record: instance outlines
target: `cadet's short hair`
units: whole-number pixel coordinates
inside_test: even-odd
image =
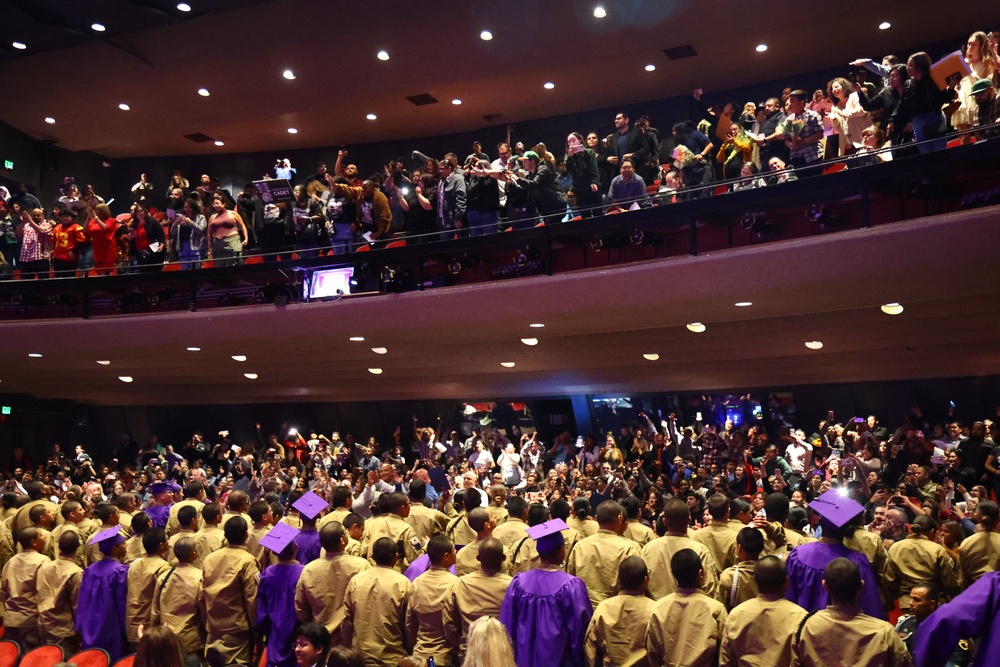
[[[354,527],[359,525],[363,526],[365,521],[364,518],[359,515],[354,513],[349,513],[344,519],[342,523],[345,530],[350,531]]]
[[[685,548],[680,550],[673,555],[670,562],[671,571],[677,583],[678,588],[696,588],[698,585],[698,574],[703,568],[702,561],[698,555],[694,550]]]
[[[848,559],[840,557],[835,559],[828,564],[824,570],[824,578],[831,600],[835,603],[853,603],[862,588],[862,581],[860,571],[857,565]]]
[[[252,503],[248,511],[248,514],[254,523],[259,523],[270,509],[270,505],[265,500],[259,500],[253,503]]]
[[[638,590],[642,585],[648,573],[647,567],[643,559],[637,556],[632,556],[623,560],[619,566],[618,572],[620,585],[623,590]]]
[[[17,541],[23,550],[31,549],[31,544],[39,537],[40,532],[35,526],[27,526],[17,533]]]
[[[65,521],[68,521],[71,513],[82,509],[82,505],[79,501],[71,500],[63,503],[62,507],[60,509],[60,514]]]
[[[237,516],[233,516],[226,521],[223,530],[227,541],[230,545],[237,546],[243,545],[246,540],[248,532],[247,522],[243,517]]]
[[[206,524],[214,524],[217,519],[222,515],[221,507],[218,503],[214,502],[205,505],[202,509],[202,517]]]
[[[142,536],[142,544],[144,549],[147,554],[155,554],[159,549],[161,545],[167,541],[166,530],[157,527],[146,530]]]
[[[722,494],[714,494],[708,499],[707,506],[708,511],[713,520],[720,521],[726,519],[726,514],[730,509],[730,502],[728,497]]]
[[[620,518],[625,516],[624,508],[617,502],[612,500],[605,500],[597,507],[596,518],[599,525],[604,526],[614,524]]]
[[[119,513],[118,509],[114,504],[106,502],[100,502],[95,508],[94,513],[95,517],[103,524],[107,524],[108,522],[114,515]]]
[[[173,547],[173,552],[176,559],[182,563],[187,563],[191,562],[196,546],[193,538],[187,537],[183,537],[176,541]]]
[[[60,537],[58,543],[58,547],[60,554],[67,555],[75,554],[79,549],[81,545],[81,537],[79,533],[74,530],[66,530]]]
[[[737,534],[737,544],[749,555],[756,559],[764,549],[764,540],[763,536],[759,530],[749,526],[741,529]]]
[[[464,502],[464,507],[467,512],[482,505],[482,495],[480,491],[473,487],[465,489]]]
[[[754,567],[754,579],[760,593],[772,595],[779,595],[783,592],[785,583],[787,579],[787,571],[785,561],[775,556],[765,556],[757,561]]]
[[[188,528],[197,522],[198,512],[196,507],[188,505],[179,508],[177,515],[177,521],[182,528]]]
[[[391,566],[398,553],[396,544],[391,538],[383,537],[375,541],[372,547],[372,558],[378,566]]]
[[[467,520],[470,528],[477,533],[482,532],[490,519],[490,516],[487,510],[481,507],[477,507],[477,508],[470,510],[467,516]]]
[[[439,565],[444,557],[454,549],[452,541],[445,535],[439,534],[431,537],[427,546],[427,554],[432,565]]]
[[[330,521],[323,525],[319,531],[319,538],[321,546],[328,552],[339,552],[343,549],[341,543],[346,532],[344,527],[340,522],[334,521]]]

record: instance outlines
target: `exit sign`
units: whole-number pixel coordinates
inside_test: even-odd
[[[11,160],[4,160],[4,168],[10,170],[14,169],[14,162]]]
[[[11,413],[11,406],[2,406],[2,408],[0,408],[0,414],[5,415],[10,415]]]

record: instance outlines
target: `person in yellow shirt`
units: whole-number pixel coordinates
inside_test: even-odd
[[[407,638],[405,620],[412,587],[410,581],[396,569],[399,558],[397,546],[389,537],[381,537],[372,544],[371,555],[376,567],[356,574],[348,583],[345,598],[346,615],[341,630],[343,642],[361,654],[365,667],[383,667],[396,665],[411,652]]]
[[[175,503],[170,506],[166,528],[168,539],[178,533],[182,529],[178,519],[178,515],[181,509],[185,507],[193,507],[197,516],[199,518],[194,530],[199,530],[202,526],[200,518],[200,513],[205,504],[205,486],[199,481],[192,481],[183,487],[183,499],[179,502]]]
[[[86,566],[84,547],[85,543],[92,535],[97,526],[86,520],[86,514],[81,503],[74,500],[70,500],[63,503],[60,512],[63,518],[63,524],[54,528],[52,532],[52,540],[54,545],[58,545],[62,535],[66,532],[72,532],[77,533],[79,546],[76,558],[77,565],[81,568]]]
[[[728,524],[730,513],[730,499],[723,494],[715,494],[708,499],[707,510],[712,519],[710,523],[692,534],[692,539],[706,546],[714,557],[717,571],[721,572],[727,568],[736,564],[736,538],[737,534]]]
[[[1000,568],[1000,533],[996,532],[1000,513],[997,503],[987,500],[980,500],[972,518],[979,527],[978,531],[964,540],[959,547],[959,562],[963,583],[965,587],[974,583],[986,573]]]
[[[491,538],[495,526],[493,517],[485,508],[475,508],[469,512],[468,521],[470,527],[478,532],[476,540],[464,546],[458,554],[455,563],[456,575],[461,576],[476,571],[479,567],[478,552],[485,540]]]
[[[331,503],[332,510],[321,518],[317,523],[317,530],[321,531],[324,525],[334,521],[342,523],[348,514],[352,513],[353,497],[350,486],[337,486],[333,492]]]
[[[584,651],[587,667],[599,667],[603,665],[625,665],[638,661],[645,653],[645,633],[656,602],[645,595],[649,577],[645,562],[639,556],[630,556],[621,561],[618,569],[619,593],[602,601],[595,610],[585,636]]]
[[[630,556],[639,556],[641,552],[640,548],[636,543],[621,536],[627,525],[624,510],[619,503],[607,499],[598,506],[596,519],[600,528],[597,532],[579,541],[569,556],[566,569],[567,573],[577,576],[586,584],[592,605],[596,608],[602,601],[617,594],[618,590],[618,572],[621,562]]]
[[[94,534],[108,530],[109,528],[119,526],[120,518],[120,511],[113,503],[101,502],[94,509],[94,515],[96,520],[100,522],[100,525]],[[104,555],[99,548],[99,544],[90,544],[89,539],[84,549],[84,555],[87,566],[103,559]],[[124,532],[120,527],[120,533],[125,536]]]
[[[508,518],[509,514],[508,510],[504,506],[508,495],[507,488],[502,484],[494,484],[490,489],[489,495],[490,499],[490,503],[487,509],[493,519],[496,526],[502,525]]]
[[[223,530],[227,546],[206,555],[202,565],[204,581],[207,638],[206,643],[206,655],[210,664],[247,664],[251,662],[255,637],[252,630],[256,617],[256,600],[259,577],[257,562],[245,547],[249,524],[240,516],[232,516],[226,521]]]
[[[199,665],[205,653],[205,635],[206,615],[203,572],[193,564],[198,558],[194,540],[186,535],[174,543],[174,551],[178,564],[160,576],[154,589],[151,611],[152,623],[170,628],[178,637],[189,661],[196,660]]]
[[[212,503],[206,504],[202,511],[202,516],[205,526],[195,534],[194,539],[197,557],[194,563],[195,567],[202,568],[203,561],[208,555],[216,552],[224,547],[226,538],[223,531],[220,527],[222,516],[221,508],[218,503]]]
[[[703,545],[688,537],[687,533],[689,513],[686,503],[675,496],[665,503],[662,517],[667,530],[666,534],[648,543],[642,550],[642,556],[650,570],[649,592],[653,599],[660,599],[676,590],[676,581],[670,574],[670,563],[674,554],[683,549],[691,549],[701,558],[704,575],[700,582],[702,592],[711,597],[715,597],[718,581],[714,558],[709,550]]]
[[[174,552],[174,547],[179,540],[185,538],[193,538],[196,534],[195,530],[198,520],[198,512],[196,508],[192,506],[181,507],[176,518],[178,529],[167,539],[167,547],[166,560],[172,566],[176,566],[179,562]]]
[[[621,504],[626,513],[628,523],[622,536],[637,543],[640,548],[647,544],[657,537],[656,533],[649,527],[640,522],[639,517],[641,509],[639,498],[633,495],[622,499]]]
[[[497,617],[512,577],[504,572],[506,550],[501,542],[494,538],[486,538],[479,547],[477,558],[480,564],[480,569],[458,578],[444,604],[443,614],[446,634],[451,645],[459,647],[459,657],[464,657],[469,628],[476,620],[485,616]]]
[[[269,533],[272,527],[273,512],[270,505],[265,500],[260,500],[251,504],[248,513],[253,525],[249,531],[246,545],[247,549],[260,563],[264,562],[267,552],[264,547],[260,545],[260,540]]]
[[[4,609],[3,620],[5,631],[5,638],[16,642],[26,651],[39,645],[39,615],[37,589],[37,573],[41,566],[52,561],[40,552],[45,548],[46,539],[36,527],[28,526],[19,531],[17,541],[22,551],[14,555],[7,563],[0,574],[0,609]]]
[[[413,647],[413,656],[422,660],[433,659],[435,664],[447,667],[457,664],[455,646],[449,643],[446,635],[444,609],[445,603],[458,579],[448,569],[457,562],[455,550],[450,539],[443,535],[436,535],[431,538],[426,548],[431,567],[413,581],[409,601],[406,610],[406,627],[408,644]],[[492,524],[492,517],[486,515],[487,522]],[[481,508],[472,512],[487,512]],[[463,550],[468,549],[473,545],[468,545]]]
[[[168,548],[165,528],[150,528],[140,537],[146,554],[129,565],[128,580],[128,589],[126,605],[126,636],[129,643],[134,645],[140,639],[139,628],[149,626],[151,622],[151,607],[156,583],[161,574],[171,568],[165,558]]]
[[[80,550],[80,534],[69,529],[61,534],[58,542],[59,556],[56,560],[42,564],[37,573],[37,585],[40,644],[55,644],[61,647],[65,655],[72,655],[80,650],[80,639],[74,629],[78,594],[83,570],[77,561]]]
[[[500,541],[508,549],[513,549],[518,542],[527,537],[524,531],[528,527],[527,523],[528,503],[522,496],[512,496],[507,501],[508,519],[501,525],[496,526],[493,532],[493,537]]]
[[[759,530],[751,527],[744,527],[737,535],[737,555],[739,562],[735,565],[728,568],[720,574],[716,598],[725,605],[726,609],[730,612],[737,606],[748,600],[754,599],[759,593],[754,576],[755,566],[764,548],[764,538]]]
[[[365,523],[365,519],[359,515],[354,513],[349,513],[345,517],[342,525],[347,534],[348,540],[347,545],[343,552],[349,555],[359,557],[361,556],[361,541],[364,535]]]
[[[419,479],[412,479],[409,485],[408,494],[411,504],[410,515],[405,519],[413,528],[418,537],[424,542],[430,539],[433,535],[445,533],[449,522],[448,516],[438,510],[424,505],[426,497],[426,483]]]

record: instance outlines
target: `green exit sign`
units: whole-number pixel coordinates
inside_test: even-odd
[[[4,168],[10,170],[14,169],[14,162],[11,160],[4,160]]]
[[[11,406],[2,406],[2,408],[0,408],[0,414],[5,415],[10,415],[12,411]]]

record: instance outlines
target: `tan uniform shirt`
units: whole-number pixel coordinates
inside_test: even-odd
[[[228,636],[245,634],[256,621],[256,598],[258,586],[259,572],[256,561],[244,547],[227,546],[207,555],[203,562],[203,578],[205,595],[206,627],[209,643]]]
[[[736,544],[737,533],[731,529],[725,522],[712,521],[710,524],[694,532],[692,539],[706,546],[714,557],[717,571],[721,572],[737,563]]]
[[[648,590],[653,599],[658,600],[675,591],[676,582],[671,573],[670,560],[676,552],[686,548],[694,550],[701,559],[705,576],[700,590],[710,597],[715,597],[718,584],[718,576],[713,555],[705,546],[683,535],[668,534],[647,544],[641,552],[650,574]]]
[[[741,604],[730,612],[726,622],[720,652],[720,667],[773,667],[789,665],[792,659],[793,640],[800,623],[808,615],[804,609],[780,596],[759,596]]]
[[[61,515],[59,506],[48,500],[42,499],[38,499],[27,503],[18,509],[13,516],[10,526],[12,535],[16,538],[17,535],[22,529],[33,525],[30,519],[30,512],[33,507],[40,505],[46,507],[55,519],[55,526],[61,525],[64,521]]]
[[[413,529],[403,518],[395,514],[386,514],[366,522],[361,542],[362,555],[374,563],[371,559],[371,551],[373,543],[383,537],[388,537],[395,543],[402,543],[405,557],[397,560],[397,568],[401,573],[423,552],[423,546]]]
[[[597,533],[600,527],[596,520],[589,518],[582,520],[574,516],[570,516],[566,521],[569,528],[574,529],[579,533],[582,539]]]
[[[413,581],[408,605],[406,611],[406,625],[408,644],[413,647],[413,655],[421,659],[434,658],[435,663],[447,667],[456,663],[456,654],[446,637],[443,610],[445,601],[449,598],[453,586],[459,579],[443,567],[432,566]]]
[[[366,667],[395,667],[409,652],[406,635],[405,620],[412,585],[407,578],[392,568],[378,566],[359,573],[348,582],[345,598],[345,618],[341,628],[342,639],[361,654]]]
[[[268,525],[260,527],[252,527],[248,534],[244,545],[259,563],[263,563],[265,557],[269,552],[266,548],[260,545],[260,540],[269,533],[272,527]]]
[[[487,507],[487,511],[493,519],[496,526],[501,525],[507,521],[509,517],[509,513],[507,509],[503,507],[499,507],[491,504]]]
[[[190,564],[180,564],[173,571],[169,570],[161,574],[154,589],[151,611],[152,623],[159,625],[165,625],[176,633],[186,653],[200,656],[204,653],[206,613],[202,571]]]
[[[93,535],[93,531],[97,526],[93,524],[93,529],[89,529],[81,524],[65,523],[53,529],[52,534],[52,541],[55,549],[58,553],[58,544],[60,539],[65,532],[70,531],[75,532],[80,538],[80,546],[77,551],[76,560],[77,565],[81,568],[85,568],[87,564],[85,554],[85,548],[89,539]]]
[[[197,517],[196,521],[197,525],[196,530],[199,530],[204,527],[204,521],[200,513],[206,504],[202,501],[188,498],[170,506],[166,528],[168,538],[182,531],[178,518],[178,514],[181,508],[188,506],[195,507],[197,511]]]
[[[414,502],[411,506],[409,515],[405,520],[413,529],[416,534],[421,540],[425,542],[434,535],[445,533],[449,522],[447,515],[439,511]]]
[[[87,543],[84,548],[84,556],[87,566],[101,560],[105,557],[101,552],[98,544],[89,544],[89,538]],[[114,526],[102,524],[93,533],[101,532]],[[128,540],[128,538],[120,525],[119,528],[119,533]],[[92,533],[90,537],[94,537]]]
[[[632,540],[642,547],[657,538],[657,534],[650,528],[646,526],[637,520],[630,520],[627,525],[623,537]]]
[[[758,594],[758,588],[753,576],[755,561],[745,561],[724,570],[720,575],[716,598],[725,605],[726,609],[731,612],[733,608],[749,600],[755,599]]]
[[[345,618],[344,600],[348,584],[355,575],[372,567],[366,559],[345,554],[333,553],[305,565],[296,588],[295,599],[296,613],[299,620],[303,622],[312,621],[323,624],[331,634],[331,646],[344,646],[339,629]]]
[[[141,535],[134,535],[126,540],[126,554],[122,561],[123,565],[130,565],[143,557],[146,552],[143,543]]]
[[[0,571],[14,554],[14,542],[10,527],[5,521],[0,521]]]
[[[477,540],[463,547],[458,552],[456,558],[456,576],[462,576],[467,575],[480,569],[481,565],[478,559],[479,550],[483,540]],[[505,548],[505,558],[502,571],[507,574],[511,574],[512,570],[510,552]]]
[[[226,511],[222,517],[221,523],[218,525],[223,529],[227,521],[235,517],[241,518],[246,522],[248,534],[253,528],[253,522],[247,513],[238,513]],[[296,525],[291,526],[299,529],[301,526],[301,521]]]
[[[37,591],[39,627],[41,644],[57,643],[62,639],[73,636],[78,594],[83,571],[81,567],[73,560],[60,557],[59,559],[42,564],[37,573]]]
[[[1000,565],[1000,533],[994,532],[979,532],[965,539],[959,547],[960,556],[959,561],[963,584],[967,586],[972,584],[988,572],[997,570]]]
[[[656,603],[639,591],[623,591],[601,602],[595,610],[585,635],[584,652],[587,667],[604,664],[616,667],[634,662],[639,655],[645,653],[645,634]]]
[[[566,569],[567,573],[578,577],[585,583],[592,604],[595,608],[603,601],[619,593],[618,573],[619,565],[625,558],[642,555],[640,547],[634,542],[618,535],[610,530],[602,528],[596,533],[579,541],[569,556]]]
[[[152,601],[157,580],[165,572],[171,568],[168,562],[158,556],[147,555],[133,562],[129,568],[128,575],[128,584],[125,617],[126,621],[126,634],[128,641],[134,643],[139,641],[139,626],[149,627],[151,622],[151,611]]]
[[[193,564],[195,567],[202,568],[204,561],[209,555],[222,549],[226,544],[224,533],[218,526],[208,526],[194,534],[194,538],[196,550],[198,555]]]
[[[944,547],[924,537],[911,536],[906,539],[894,543],[888,551],[888,565],[885,572],[886,584],[891,595],[899,599],[901,609],[909,609],[909,590],[921,582],[935,582],[950,596],[958,593],[957,567]]]
[[[52,562],[48,557],[30,549],[14,555],[3,568],[0,579],[0,609],[5,610],[3,614],[3,625],[13,628],[35,628],[38,622],[37,572],[43,564]]]
[[[528,527],[526,523],[520,519],[511,517],[503,524],[496,527],[493,531],[492,536],[504,544],[505,547],[512,550],[522,538],[528,537],[525,531]]]
[[[448,536],[456,546],[466,545],[476,540],[477,534],[468,524],[466,517],[466,513],[463,511],[449,522],[446,532]]]
[[[459,646],[459,653],[464,656],[468,629],[472,622],[483,616],[499,617],[500,608],[513,577],[501,572],[485,571],[481,568],[460,578],[454,584],[444,603],[443,615],[446,635],[451,646]]]
[[[723,634],[723,629],[728,616],[725,607],[719,602],[694,589],[680,589],[655,603],[645,637],[645,643],[648,661],[651,666],[670,665],[684,665],[690,667],[709,667],[715,664]]]
[[[345,546],[344,552],[349,555],[357,557],[361,557],[361,542],[352,538],[348,537],[348,544],[346,548]]]
[[[317,531],[327,524],[334,521],[343,523],[344,519],[352,512],[349,508],[340,507],[332,509],[333,510],[319,519],[316,524]],[[411,514],[413,509],[411,506]]]
[[[197,533],[190,530],[180,530],[168,538],[168,549],[166,559],[169,565],[175,567],[179,564],[174,552],[175,544],[181,539],[186,538],[190,538],[194,539]]]
[[[893,606],[894,598],[888,587],[885,574],[888,566],[888,554],[881,537],[877,534],[859,528],[852,533],[850,537],[844,538],[844,545],[853,550],[866,556],[871,565],[877,581],[881,598],[884,604],[891,608]]]
[[[863,614],[855,605],[830,604],[826,609],[818,611],[809,618],[802,627],[799,639],[794,644],[792,666],[860,665],[877,665],[887,667],[909,667],[914,663],[892,624]]]
[[[541,566],[540,559],[537,549],[536,541],[525,534],[525,537],[515,543],[510,552],[510,570],[514,575],[523,572],[533,569],[537,569]]]

